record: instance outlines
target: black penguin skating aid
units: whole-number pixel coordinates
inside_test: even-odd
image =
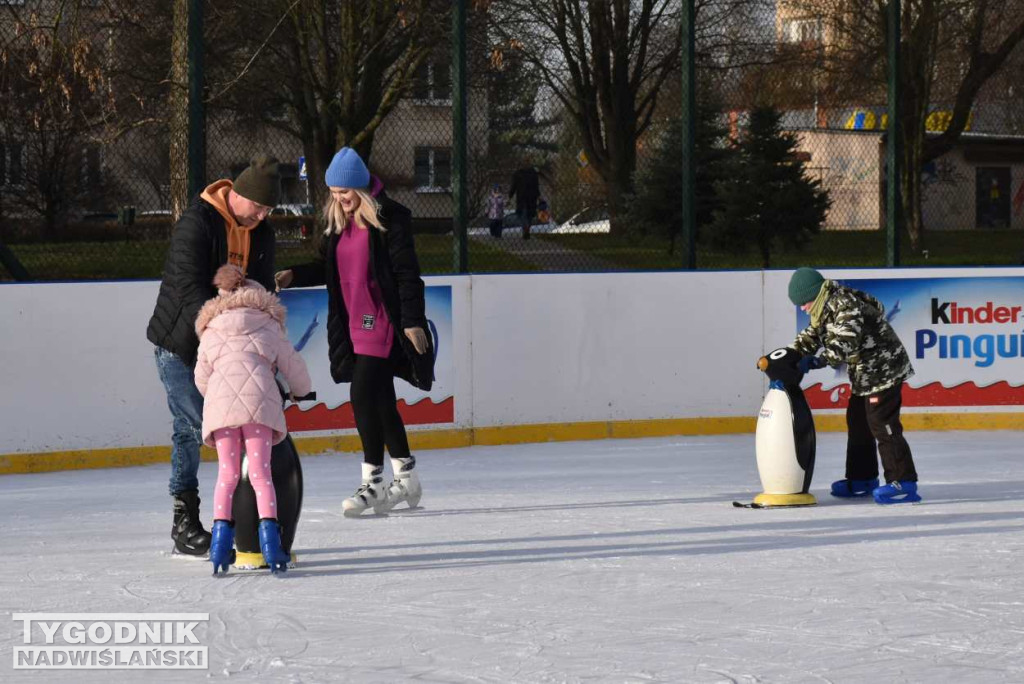
[[[759,412],[756,433],[756,455],[759,474],[764,491],[751,503],[733,502],[735,507],[763,509],[768,508],[810,506],[818,502],[809,492],[815,459],[816,435],[812,415],[800,385],[804,373],[797,367],[802,355],[790,348],[780,348],[759,359],[757,365],[770,379],[769,389]]]
[[[303,494],[303,476],[298,452],[289,433],[284,440],[273,447],[271,462],[271,475],[276,494],[281,547],[289,557],[288,565],[293,567],[295,560],[292,548],[301,511]],[[257,508],[255,492],[248,478],[247,456],[242,458],[241,475],[232,504],[232,513],[234,520],[234,543],[236,555],[232,563],[236,570],[266,569],[268,565],[262,552],[259,537],[260,520]],[[302,397],[296,397],[294,401],[316,400],[314,392]]]

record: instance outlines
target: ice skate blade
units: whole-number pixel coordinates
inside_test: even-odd
[[[908,494],[899,498],[892,498],[882,497],[874,499],[877,504],[882,505],[911,504],[918,503],[922,501],[921,495],[916,494]]]
[[[761,493],[755,497],[754,502],[762,507],[789,507],[810,506],[818,504],[816,499],[811,493],[779,494]]]
[[[400,512],[410,510],[416,510],[420,508],[419,503],[419,498],[414,500],[406,499],[402,499],[393,503],[390,502],[378,509],[374,509],[377,514],[385,514],[395,512]],[[397,508],[402,504],[407,504],[407,506],[401,508]]]
[[[407,507],[392,509],[388,514],[402,514],[424,510],[423,506]]]
[[[872,498],[872,490],[863,490],[865,491],[860,491],[848,493],[837,493],[831,490],[830,495],[836,498],[845,499]]]
[[[367,518],[386,517],[388,512],[384,511],[379,512],[374,508],[367,508],[360,510],[350,509],[342,511],[343,517],[351,519]]]
[[[179,551],[175,548],[170,552],[170,557],[175,559],[189,561],[204,561],[209,562],[209,556],[208,552],[201,555],[197,555],[189,554]]]

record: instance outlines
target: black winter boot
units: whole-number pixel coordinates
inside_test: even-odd
[[[187,490],[175,495],[173,504],[174,517],[171,537],[175,544],[175,551],[186,555],[203,556],[208,553],[211,541],[211,534],[203,528],[199,516],[199,509],[200,499],[196,490]]]

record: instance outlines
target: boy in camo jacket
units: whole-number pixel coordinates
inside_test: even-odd
[[[839,497],[859,497],[871,494],[878,503],[909,503],[922,500],[916,490],[918,477],[900,419],[902,383],[914,373],[905,348],[885,317],[883,305],[871,295],[826,279],[816,270],[804,266],[793,273],[788,290],[790,300],[810,316],[810,325],[799,333],[791,346],[805,356],[798,364],[803,372],[829,365],[834,368],[847,363],[852,393],[846,413],[848,437],[845,479],[833,483],[831,493]],[[881,456],[886,484],[879,486],[877,453]]]

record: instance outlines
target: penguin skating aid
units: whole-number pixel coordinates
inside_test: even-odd
[[[298,452],[289,433],[283,441],[273,447],[271,466],[271,472],[276,494],[281,546],[290,557],[286,567],[295,567],[297,559],[292,547],[302,507],[303,487],[302,471]],[[260,546],[258,535],[259,518],[254,490],[248,479],[248,457],[244,455],[241,466],[241,478],[233,500],[232,512],[235,522],[235,540],[236,557],[232,564],[235,570],[264,570],[269,568]],[[316,393],[312,392],[304,397],[296,397],[294,401],[316,400]]]
[[[274,446],[271,467],[272,478],[277,496],[278,520],[281,525],[280,536],[282,548],[290,555],[289,567],[295,567],[296,559],[292,547],[302,507],[303,485],[301,465],[297,449],[289,434],[281,443]],[[237,570],[264,570],[269,568],[261,550],[258,535],[259,518],[254,490],[248,478],[248,457],[244,456],[240,470],[242,475],[233,502],[233,514],[236,524],[235,547],[238,551],[232,566]]]
[[[748,508],[772,508],[816,505],[817,501],[808,491],[812,477],[815,457],[816,441],[813,419],[799,383],[803,376],[796,364],[802,356],[792,348],[778,349],[759,359],[757,367],[767,374],[771,382],[758,415],[755,444],[757,464],[763,490],[750,505],[735,501],[733,506]]]

